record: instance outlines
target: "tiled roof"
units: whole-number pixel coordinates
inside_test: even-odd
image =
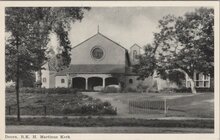
[[[95,64],[91,65],[90,64],[86,65],[70,65],[70,67],[61,71],[56,74],[58,76],[67,75],[65,74],[70,73],[87,74],[100,74],[104,73],[107,74],[119,73],[123,73],[127,72],[125,70],[125,66],[123,65],[93,65]]]

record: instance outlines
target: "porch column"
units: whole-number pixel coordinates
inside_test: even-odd
[[[88,78],[85,78],[86,83],[85,84],[85,89],[88,90]]]
[[[105,87],[105,78],[101,78],[103,79],[103,85],[102,85],[104,89]]]
[[[71,86],[71,82],[72,84],[71,80],[70,76],[71,75],[67,74],[67,87],[70,88]]]

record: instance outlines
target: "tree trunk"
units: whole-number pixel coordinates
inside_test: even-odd
[[[20,121],[20,112],[19,99],[19,76],[17,75],[16,78],[16,93],[17,107],[17,121]],[[19,74],[18,70],[17,69],[17,73],[18,75]],[[17,63],[17,68],[19,68],[18,64]]]
[[[188,75],[189,74],[184,71],[185,70],[179,69],[173,69],[175,70],[183,73],[189,78],[191,90],[192,93],[194,94],[198,93],[196,91],[195,85],[195,81],[194,83],[193,78],[192,78]]]
[[[150,78],[151,82],[151,83],[147,89],[146,90],[147,94],[149,91],[150,90],[154,90],[159,91],[158,82],[157,74],[156,69],[153,73],[153,75],[147,78]],[[153,89],[155,85],[156,83],[156,89]]]
[[[40,84],[39,86],[41,89],[42,85],[42,75],[41,68],[40,66],[39,74],[39,78]]]
[[[196,92],[195,83],[192,78],[188,76],[189,78],[191,90],[191,92],[194,94],[198,93]]]
[[[20,113],[19,98],[19,84],[20,80],[19,73],[19,68],[20,70],[19,63],[20,63],[19,60],[19,51],[18,38],[16,41],[16,47],[18,48],[16,48],[18,52],[17,53],[17,59],[16,68],[17,66],[16,71],[16,88],[15,86],[16,90],[16,94],[17,108],[17,121],[20,121]]]

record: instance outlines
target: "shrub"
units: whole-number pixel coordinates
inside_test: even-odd
[[[102,103],[104,104],[102,105],[107,106],[111,106],[110,102],[106,101]]]
[[[109,102],[95,102],[97,103],[85,104],[77,106],[74,108],[70,108],[68,107],[63,109],[63,113],[66,114],[83,115],[116,115],[117,113],[117,111],[113,109],[113,108]]]
[[[71,109],[69,108],[64,108],[63,111],[63,113],[67,115],[67,114],[71,114],[75,112]]]
[[[117,110],[113,109],[113,107],[111,106],[107,106],[109,107],[104,107],[103,114],[113,115],[117,115]]]
[[[134,93],[139,92],[137,88],[133,88],[129,87],[125,89],[122,91],[126,93],[129,92],[133,92]]]
[[[47,89],[45,92],[49,94],[70,94],[68,93],[76,94],[77,93],[77,89],[67,88],[49,88],[51,89]]]
[[[146,92],[149,88],[149,86],[148,85],[144,85],[140,83],[140,84],[137,85],[137,88],[139,92]]]

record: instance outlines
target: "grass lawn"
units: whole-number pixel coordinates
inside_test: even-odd
[[[114,101],[121,102],[122,105],[123,103],[122,109],[124,105],[125,106],[128,106],[128,102],[131,101],[139,101],[158,100],[162,100],[167,99],[168,108],[168,112],[167,116],[182,117],[196,117],[209,118],[213,118],[214,116],[214,93],[198,93],[194,95],[190,93],[106,93],[98,93],[98,95],[96,95],[96,97],[104,100],[108,100],[114,102]],[[120,106],[119,102],[115,105],[119,105],[119,109],[121,107]],[[129,108],[124,107],[125,110]]]
[[[21,92],[19,98],[20,96],[20,101],[21,115],[46,115],[59,115],[106,115],[104,114],[113,115],[114,113],[114,109],[109,102],[103,102],[102,101],[98,99],[94,99],[79,92],[75,93],[69,93],[63,94],[55,93],[51,94],[41,93],[27,93]],[[9,93],[6,93],[6,113],[8,116],[9,112],[9,105],[10,107],[10,115],[15,115],[16,113],[16,94],[13,92]]]
[[[20,92],[20,99],[21,115],[45,115],[45,110],[44,106],[46,106],[46,114],[49,115],[115,115],[112,111],[116,106],[118,115],[128,116],[128,115],[132,117],[133,114],[129,114],[128,101],[133,101],[162,100],[167,99],[168,109],[167,117],[193,117],[210,118],[214,118],[214,93],[199,93],[194,95],[190,93],[91,93],[87,92],[82,94],[80,92],[76,93],[59,94],[59,93],[48,94],[42,93],[28,93]],[[9,106],[11,106],[10,112],[11,116],[16,114],[16,97],[14,92],[6,93],[6,114],[9,114]],[[164,117],[163,111],[157,112],[159,111],[155,111],[155,115],[153,111],[150,113],[148,112],[146,116]],[[108,100],[111,104],[103,102]],[[99,109],[99,111],[93,109]],[[133,115],[139,115],[138,113]]]
[[[17,122],[16,118],[10,117],[6,118],[6,125],[44,125],[59,126],[82,127],[109,127],[113,126],[118,127],[169,127],[176,128],[174,127],[183,128],[207,128],[214,129],[214,119],[186,119],[174,120],[170,119],[166,120],[160,119],[153,119],[147,120],[144,118],[139,117],[135,117],[125,111],[123,115],[128,118],[110,117],[92,117],[88,115],[113,115],[103,112],[103,105],[110,106],[112,108],[116,107],[117,107],[119,111],[128,109],[128,102],[131,100],[143,101],[148,100],[162,100],[166,98],[169,108],[167,116],[196,117],[208,117],[213,118],[214,114],[214,93],[199,93],[195,95],[189,94],[173,94],[151,93],[110,93],[106,94],[102,93],[79,93],[71,93],[63,94],[55,93],[51,94],[35,93],[20,93],[21,115],[44,115],[44,108],[41,106],[47,106],[47,115],[87,115],[88,117],[71,118],[65,117],[57,118],[41,117],[21,118],[21,122]],[[10,93],[6,93],[6,114],[8,114],[8,106],[16,106],[16,97],[14,92]],[[66,114],[64,110],[67,108],[70,109],[75,108],[77,111],[77,107],[81,107],[80,110],[84,111],[84,114],[77,113],[73,112],[69,114]],[[81,108],[91,104],[97,108],[101,107],[101,112],[96,113],[92,110],[88,110],[88,108]],[[10,111],[12,115],[16,115],[16,107]],[[146,114],[146,118],[151,114]],[[110,103],[104,101],[109,101]]]

